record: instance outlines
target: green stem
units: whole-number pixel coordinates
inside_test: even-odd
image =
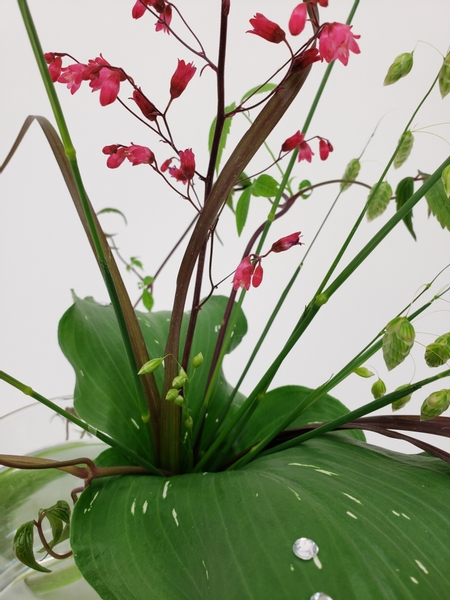
[[[12,377],[3,371],[0,371],[0,379],[22,392],[24,394],[31,397],[74,424],[88,433],[93,435],[106,444],[119,450],[136,464],[147,468],[152,474],[161,476],[164,474],[150,463],[132,450],[128,448],[109,436],[103,433],[78,417],[67,411],[48,399],[36,392],[29,386]]]

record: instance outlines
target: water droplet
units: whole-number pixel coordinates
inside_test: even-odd
[[[293,551],[295,555],[303,560],[309,560],[315,557],[319,551],[319,548],[316,543],[312,540],[308,538],[303,537],[296,540],[293,545]]]
[[[332,600],[332,598],[328,595],[322,592],[317,592],[311,596],[310,600]]]

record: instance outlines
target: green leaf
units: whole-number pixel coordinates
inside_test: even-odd
[[[278,182],[271,176],[267,174],[261,174],[254,182],[252,188],[252,194],[257,197],[264,197],[269,198],[274,196],[278,193],[279,186]]]
[[[450,53],[448,53],[445,58],[439,73],[439,84],[440,92],[443,99],[450,91]]]
[[[390,185],[386,180],[378,186],[377,185],[373,186],[369,194],[367,209],[367,219],[370,221],[381,215],[386,209],[390,201],[392,194],[392,189]]]
[[[218,172],[223,152],[226,146],[227,139],[231,129],[231,124],[232,116],[225,119],[220,140],[215,168],[217,173]],[[217,119],[215,117],[210,128],[208,143],[208,149],[211,153],[214,136]],[[232,111],[236,108],[236,104],[233,103],[225,108],[225,113],[228,113]]]
[[[107,207],[106,207],[97,212],[97,216],[102,215],[100,214],[112,213],[117,214],[121,216],[126,225],[128,225],[128,223],[126,217],[124,213],[118,209]]]
[[[269,92],[275,89],[278,86],[275,84],[268,83],[262,86],[258,86],[254,87],[247,92],[241,99],[241,103],[243,102],[249,97],[254,94],[264,93]]]
[[[152,294],[149,290],[145,288],[142,293],[142,301],[145,307],[148,311],[151,311],[153,307],[154,303],[154,299]]]
[[[340,184],[340,188],[341,192],[345,191],[347,189],[351,186],[353,181],[355,180],[359,173],[361,166],[359,159],[352,159],[348,164],[342,178],[344,181]]]
[[[178,476],[167,478],[132,476],[94,480],[80,498],[74,509],[71,540],[76,562],[85,577],[104,600],[132,599],[137,600],[226,600],[243,598],[247,600],[309,598],[320,590],[336,600],[385,600],[400,599],[417,600],[447,598],[450,587],[450,546],[450,520],[448,512],[450,469],[444,462],[426,455],[404,455],[370,446],[343,436],[332,434],[308,442],[301,446],[257,459],[241,470]],[[299,537],[308,537],[319,545],[317,560],[302,561],[293,554],[292,545]]]
[[[248,185],[243,191],[240,196],[236,206],[236,210],[235,214],[236,220],[236,224],[238,235],[240,236],[245,225],[247,219],[250,203],[251,194],[252,188]]]
[[[309,188],[311,186],[311,182],[308,180],[302,180],[299,185],[299,188],[298,188],[300,192],[305,188]],[[307,192],[301,194],[301,198],[304,199],[308,199],[312,193],[313,190],[311,190]]]
[[[142,419],[138,398],[113,309],[109,306],[102,306],[91,300],[77,300],[61,319],[59,327],[59,342],[64,353],[74,368],[76,376],[74,402],[77,413],[95,427],[106,433],[129,448],[152,461],[149,428]],[[202,402],[215,345],[223,319],[227,298],[213,295],[202,308],[198,317],[198,325],[192,346],[192,357],[202,352],[205,357],[203,367],[192,377],[194,369],[191,364],[188,374],[190,382],[186,384],[184,396],[189,399],[189,410],[194,420]],[[171,312],[144,313],[136,311],[150,357],[160,357],[165,348]],[[214,395],[214,401],[208,409],[207,430],[213,418],[217,418],[230,392],[230,387],[221,374]],[[239,344],[247,329],[246,319],[240,310],[229,348],[229,353]],[[157,369],[154,374],[158,388],[162,389],[164,369]],[[185,315],[182,331],[182,343],[186,334],[188,319]],[[238,394],[235,401],[242,402],[242,395]]]
[[[414,342],[415,336],[414,328],[410,322],[406,317],[396,317],[386,325],[386,332],[383,337],[382,344],[383,357],[388,370],[391,370],[400,364],[409,354]]]
[[[425,195],[430,211],[437,219],[442,227],[450,230],[450,200],[446,193],[441,178],[430,189]]]
[[[13,549],[15,554],[19,561],[20,561],[27,566],[37,571],[44,572],[50,572],[50,570],[45,568],[37,562],[34,556],[33,544],[34,542],[34,529],[35,525],[33,520],[22,524],[16,532],[13,543]]]
[[[447,197],[450,197],[450,165],[443,170],[441,177],[441,180],[444,188],[445,194],[446,192]]]
[[[399,141],[399,147],[393,163],[394,168],[398,168],[404,164],[409,156],[411,152],[413,146],[414,140],[413,134],[409,130],[403,133]]]
[[[62,541],[68,539],[70,530],[69,524],[71,511],[68,503],[64,500],[60,500],[48,509],[39,509],[39,518],[47,518],[50,524],[52,533],[52,539],[50,542],[50,547],[53,547]]]
[[[407,202],[414,192],[414,179],[411,177],[406,177],[399,182],[397,186],[395,194],[396,196],[396,204],[397,212]],[[413,229],[412,220],[413,215],[412,210],[403,218],[403,221],[408,230],[411,234],[415,241],[416,240],[416,236]]]
[[[413,64],[413,52],[409,53],[403,53],[397,56],[394,61],[389,68],[386,76],[384,80],[384,86],[390,85],[396,82],[400,79],[404,77],[411,71]]]
[[[236,454],[270,434],[284,419],[286,414],[288,414],[301,404],[305,407],[302,413],[289,425],[289,429],[299,427],[313,423],[329,421],[349,412],[347,408],[338,400],[330,395],[326,394],[313,404],[309,406],[308,397],[314,390],[303,386],[290,385],[274,389],[267,393],[260,402],[258,406],[249,419],[234,448]],[[364,442],[365,438],[361,431],[355,430],[344,433]]]

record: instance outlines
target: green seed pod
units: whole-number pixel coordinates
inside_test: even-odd
[[[192,360],[192,365],[194,369],[196,369],[203,363],[204,357],[203,359],[203,355],[200,351]]]
[[[353,373],[354,373],[361,377],[365,378],[369,378],[373,376],[374,374],[373,372],[368,369],[364,367],[359,367],[355,369],[354,368]]]
[[[193,418],[190,416],[188,416],[184,422],[185,427],[188,431],[192,430],[193,426]]]
[[[440,92],[443,99],[450,91],[450,54],[449,52],[445,58],[439,73],[439,84]]]
[[[396,317],[386,325],[386,332],[383,337],[382,344],[383,356],[388,370],[391,370],[400,364],[408,355],[414,342],[415,336],[415,332],[413,327],[406,317]]]
[[[437,339],[432,343],[427,346],[425,352],[425,361],[429,367],[437,367],[442,365],[446,363],[450,358],[450,333],[447,333],[437,338]]]
[[[158,358],[152,359],[145,363],[141,368],[138,373],[140,375],[151,373],[157,369],[162,363],[164,361],[164,357],[160,358]]]
[[[379,185],[377,190],[377,185],[373,186],[369,194],[366,216],[369,221],[371,221],[382,214],[386,209],[392,196],[392,189],[390,185],[386,180]]]
[[[340,184],[340,188],[341,192],[342,192],[349,188],[358,175],[360,171],[361,165],[359,159],[352,159],[348,164],[342,179],[345,180]]]
[[[322,306],[328,302],[329,298],[325,293],[322,293],[315,297],[315,304],[320,307],[321,306]]]
[[[450,165],[443,170],[443,171],[441,175],[441,180],[443,184],[445,192],[448,198],[449,196],[450,198]]]
[[[400,398],[392,403],[392,411],[396,411],[402,408],[411,400],[412,394],[408,394]],[[409,387],[409,384],[404,384],[400,386],[394,391],[398,391],[404,388]]]
[[[384,382],[380,379],[379,379],[372,385],[371,392],[375,399],[381,398],[381,397],[385,395],[386,391],[386,386]]]
[[[428,396],[422,405],[420,419],[423,420],[427,420],[432,419],[441,415],[450,405],[450,390],[445,389],[440,391],[434,392]]]
[[[396,82],[400,79],[405,76],[411,71],[413,64],[413,52],[411,53],[403,53],[396,57],[394,61],[389,68],[386,76],[384,80],[384,86],[390,85]]]
[[[184,400],[183,396],[179,395],[175,398],[174,403],[178,406],[183,406],[184,402]]]
[[[175,388],[172,388],[168,390],[168,391],[165,399],[169,401],[174,401],[179,395],[179,390]]]
[[[395,156],[393,164],[394,168],[398,168],[404,164],[408,158],[411,152],[413,145],[414,141],[414,137],[412,133],[408,130],[402,134],[398,144],[398,150]]]

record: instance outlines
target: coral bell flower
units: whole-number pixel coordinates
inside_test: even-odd
[[[250,287],[252,275],[254,270],[254,265],[252,264],[250,256],[248,256],[243,259],[239,265],[236,270],[232,281],[234,290],[238,290],[240,288],[244,288],[248,291]],[[260,280],[258,284],[259,286]]]
[[[185,184],[194,177],[195,171],[195,156],[191,149],[187,149],[187,150],[179,152],[180,162],[180,168],[172,167],[168,167],[171,176]],[[164,166],[166,165],[167,161],[165,161]],[[167,166],[164,168],[167,169]]]
[[[172,7],[169,3],[165,7],[164,11],[161,16],[158,20],[155,26],[155,31],[163,31],[168,34],[170,34],[169,28],[172,18]]]
[[[306,23],[307,11],[307,4],[302,2],[293,11],[290,18],[289,23],[289,29],[290,33],[294,36],[298,35],[302,32],[304,28]]]
[[[61,56],[57,56],[53,53],[44,53],[44,57],[48,65],[50,75],[53,82],[57,82],[59,77],[61,73],[62,65],[62,60]]]
[[[84,74],[84,78],[91,80],[89,84],[93,91],[100,91],[100,103],[103,107],[115,102],[120,90],[120,82],[125,80],[126,76],[121,69],[114,69],[108,68],[109,63],[100,56],[93,61],[89,61],[89,65]]]
[[[357,55],[361,52],[356,41],[361,36],[351,33],[351,26],[335,22],[332,23],[326,23],[323,28],[319,38],[319,51],[322,59],[329,63],[333,60],[340,60],[345,66],[348,64],[349,54],[350,50]]]
[[[136,145],[132,143],[126,150],[126,156],[133,166],[144,164],[152,164],[155,159],[154,153],[147,147]]]
[[[260,262],[258,262],[258,263],[254,270],[252,278],[252,283],[253,287],[257,288],[261,284],[263,277],[263,270],[262,266]]]
[[[145,97],[140,88],[138,90],[134,90],[133,95],[131,99],[135,101],[142,113],[148,120],[152,121],[156,121],[157,117],[161,115],[157,108]]]
[[[319,153],[321,160],[325,160],[329,157],[329,153],[333,151],[333,147],[331,143],[327,140],[320,138],[319,141]]]
[[[253,30],[248,30],[247,33],[251,33],[257,35],[270,42],[277,44],[285,40],[285,34],[284,30],[280,28],[278,24],[269,20],[261,13],[256,13],[255,18],[250,19],[250,23],[253,27]]]
[[[280,239],[273,244],[270,251],[277,253],[285,251],[296,245],[302,245],[302,242],[300,242],[301,232],[296,232]]]
[[[164,12],[165,4],[164,0],[137,0],[132,10],[132,16],[134,19],[138,19],[142,17],[145,13],[148,6],[150,6],[155,9],[159,13]]]
[[[311,148],[307,142],[302,142],[299,146],[298,159],[299,163],[301,160],[305,160],[311,164],[313,153]]]
[[[81,84],[85,78],[84,73],[87,67],[87,65],[80,63],[76,63],[61,69],[61,74],[56,81],[66,84],[72,95],[80,88]]]
[[[194,75],[196,71],[196,67],[193,66],[193,63],[186,64],[184,60],[178,60],[178,65],[176,70],[171,79],[170,88],[170,92],[171,100],[179,97],[183,93],[187,86],[187,85]]]
[[[123,163],[126,157],[126,147],[118,145],[111,145],[105,146],[102,150],[103,154],[109,155],[107,161],[107,167],[112,169],[117,168]]]
[[[301,131],[297,131],[296,133],[289,138],[285,140],[285,141],[282,146],[281,151],[284,152],[288,152],[299,146],[304,140],[305,135],[299,132]]]

